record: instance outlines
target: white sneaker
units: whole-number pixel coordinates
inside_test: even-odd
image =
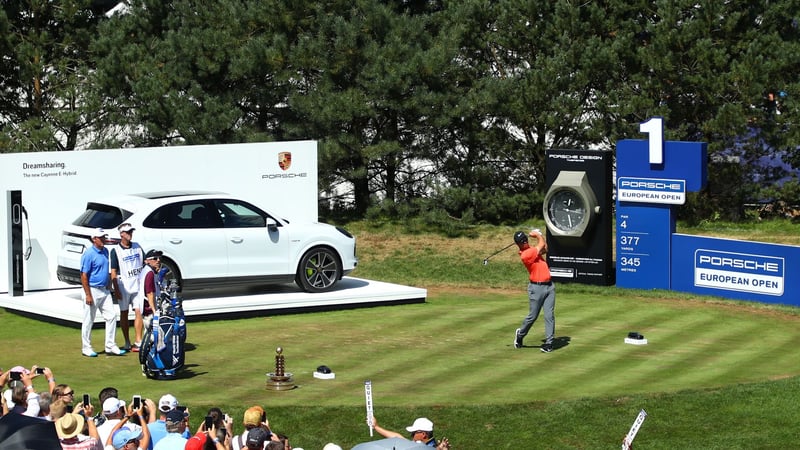
[[[106,348],[105,352],[108,354],[119,355],[123,355],[128,352],[127,351],[119,348],[118,346],[114,346],[113,348]]]

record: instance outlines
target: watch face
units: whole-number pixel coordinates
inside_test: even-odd
[[[571,189],[562,189],[553,194],[549,200],[548,209],[548,214],[552,225],[565,232],[569,232],[575,230],[586,218],[586,206],[584,202],[577,192]]]

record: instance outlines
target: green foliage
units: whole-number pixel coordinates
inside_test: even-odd
[[[773,185],[759,191],[760,198],[767,200],[771,202],[759,209],[759,218],[763,219],[776,218],[788,218],[796,220],[800,220],[800,184],[796,177],[779,186]]]
[[[407,231],[442,233],[449,237],[470,236],[475,225],[483,223],[502,223],[509,224],[518,223],[521,218],[541,217],[541,196],[507,193],[500,190],[488,191],[475,191],[465,188],[450,188],[426,198],[418,198],[402,203],[389,200],[385,200],[367,210],[365,219],[369,221],[393,221],[406,224]]]
[[[400,204],[386,200],[368,210],[366,216],[366,220],[371,223],[377,223],[386,221],[404,224],[404,231],[415,234],[428,232],[444,234],[449,237],[470,236],[475,224],[475,218],[470,210],[464,211],[461,216],[455,217],[451,215],[432,200],[426,199],[420,199],[411,203],[404,203]]]
[[[779,156],[794,168],[800,167],[798,112],[800,41],[796,0],[762,2],[676,1],[536,2],[468,0],[424,2],[229,0],[128,1],[129,12],[108,18],[90,7],[91,0],[52,1],[3,2],[0,18],[0,53],[6,62],[0,69],[0,146],[1,152],[311,139],[319,140],[320,191],[326,194],[324,215],[354,219],[380,214],[399,218],[417,211],[430,215],[424,222],[448,228],[446,217],[501,224],[536,215],[545,184],[545,150],[571,148],[611,150],[616,140],[642,137],[637,124],[655,115],[665,117],[667,140],[706,141],[709,145],[709,187],[680,213],[683,220],[747,220],[742,204],[769,199],[795,206],[797,189],[772,186],[780,176],[755,164],[765,156]]]
[[[483,190],[468,187],[444,189],[433,197],[433,202],[452,214],[456,214],[460,211],[471,211],[477,221],[481,223],[504,224],[517,223],[522,218],[542,217],[541,207],[543,200],[543,195],[535,192],[527,193],[510,193],[499,189],[493,190]]]
[[[58,2],[36,0],[24,2],[3,2],[0,17],[0,54],[4,61],[0,69],[0,152],[33,152],[71,150],[89,145],[93,135],[103,132],[108,124],[102,122],[103,108],[93,101],[94,90],[92,70],[95,62],[89,48],[103,14],[91,9],[91,0],[70,0]]]

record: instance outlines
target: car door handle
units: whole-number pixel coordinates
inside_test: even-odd
[[[244,240],[243,238],[239,237],[231,237],[230,241],[236,244],[239,244],[243,242]]]
[[[169,241],[170,243],[175,244],[180,244],[182,243],[182,239],[178,238],[171,238]]]

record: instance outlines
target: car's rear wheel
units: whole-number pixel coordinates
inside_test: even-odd
[[[161,262],[160,275],[159,279],[162,280],[162,286],[170,286],[173,280],[176,282],[179,289],[183,287],[182,281],[181,277],[180,272],[175,262],[167,258],[162,257]]]
[[[323,292],[329,290],[334,287],[342,275],[342,264],[337,254],[331,249],[324,247],[317,247],[308,251],[301,259],[296,276],[296,282],[302,289],[308,292]]]

